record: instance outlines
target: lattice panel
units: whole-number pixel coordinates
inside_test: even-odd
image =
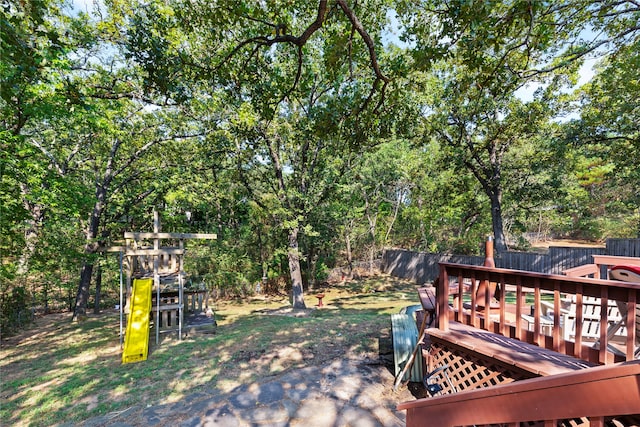
[[[426,358],[428,373],[445,364],[450,367],[446,371],[449,378],[458,391],[491,386],[534,377],[532,373],[499,363],[492,359],[482,357],[478,354],[450,344],[446,344],[432,339]],[[640,427],[640,415],[617,417],[613,419],[608,417],[605,423],[605,427]],[[590,425],[589,421],[585,418],[559,420],[556,427],[586,427]],[[443,388],[441,394],[454,393],[449,384],[440,373],[437,381]],[[519,427],[544,427],[544,421],[519,422]],[[500,424],[495,427],[502,427]]]
[[[434,340],[431,345],[428,355],[428,367],[429,373],[439,366],[448,365],[447,374],[455,387],[460,391],[496,385],[533,377],[531,373],[498,363],[495,359],[481,358],[477,354],[464,351],[459,348],[451,346],[445,346]],[[443,388],[443,393],[450,393],[454,392],[443,376],[441,381],[437,381]]]

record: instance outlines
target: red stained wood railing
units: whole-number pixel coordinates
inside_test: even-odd
[[[406,427],[431,426],[471,426],[501,425],[518,426],[522,422],[537,422],[546,426],[556,426],[559,420],[579,418],[587,418],[591,426],[605,426],[605,420],[614,417],[618,420],[624,420],[625,416],[640,413],[640,360],[613,365],[600,366],[569,373],[520,381],[502,385],[413,401],[400,404],[397,409],[407,410]],[[635,421],[629,424],[623,422],[619,425],[636,425]]]
[[[440,263],[440,273],[437,291],[437,327],[444,331],[448,330],[450,321],[455,321],[530,343],[594,363],[605,364],[633,359],[636,342],[635,305],[640,302],[637,291],[640,287],[636,284],[625,282],[579,277],[571,277],[505,269],[449,263]],[[607,350],[608,341],[607,334],[609,323],[607,316],[609,299],[627,303],[627,315],[625,324],[627,332],[626,344],[622,346],[625,357],[615,356]],[[599,345],[594,347],[594,342],[584,342],[582,338],[582,314],[584,297],[600,298],[601,303],[600,334]],[[569,298],[575,299],[576,322],[575,341],[565,340],[561,331],[561,302]],[[485,282],[496,283],[504,295],[506,291],[512,291],[516,297],[516,303],[508,306],[504,297],[497,302],[491,302],[489,293],[484,293],[484,301],[478,301],[477,292],[478,285]],[[553,324],[549,335],[541,331],[542,293],[547,293],[553,300]],[[533,331],[526,330],[522,314],[533,315]],[[525,302],[526,293],[533,294],[533,311]]]
[[[485,330],[604,366],[586,368],[571,372],[546,376],[399,404],[398,409],[407,410],[406,426],[477,426],[500,425],[516,426],[532,421],[537,425],[556,426],[560,420],[581,418],[593,426],[603,426],[612,419],[623,420],[621,425],[637,425],[640,408],[640,361],[633,360],[636,343],[635,309],[640,300],[638,284],[592,278],[549,275],[523,271],[449,263],[441,263],[436,295],[436,327],[447,334],[460,328],[449,328],[451,322],[458,322],[476,328]],[[607,351],[608,341],[607,331],[611,320],[607,317],[610,300],[626,303],[627,314],[624,320],[627,333],[626,342],[617,344],[624,352],[624,358]],[[587,297],[600,298],[599,341],[597,346],[583,338],[583,307],[587,305]],[[561,330],[563,301],[572,300],[575,306],[575,340],[566,340]],[[482,293],[481,302],[477,295],[479,285],[491,283],[501,289],[501,299],[491,302],[489,293]],[[553,314],[542,319],[543,298],[551,303]],[[507,304],[504,297],[507,291],[515,296],[515,304]],[[533,330],[526,329],[523,314],[533,321]],[[533,311],[525,299],[528,293],[532,301]]]

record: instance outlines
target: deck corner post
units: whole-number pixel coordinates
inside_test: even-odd
[[[437,325],[438,329],[445,331],[449,331],[449,310],[448,301],[449,297],[448,293],[449,284],[448,272],[445,265],[440,264],[440,273],[437,286]]]

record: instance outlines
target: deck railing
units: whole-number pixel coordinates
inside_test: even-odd
[[[400,404],[397,409],[407,410],[406,427],[431,426],[468,426],[503,425],[515,427],[528,422],[537,422],[536,425],[557,426],[560,420],[583,418],[587,418],[591,427],[605,426],[605,421],[615,418],[619,425],[636,425],[637,419],[627,422],[625,418],[640,411],[640,360],[620,364],[591,368],[569,373],[520,381],[502,385],[413,401]]]
[[[571,420],[582,419],[578,424],[603,427],[614,419],[617,425],[629,426],[637,425],[640,412],[640,360],[633,360],[636,341],[635,308],[640,299],[637,285],[625,282],[544,274],[513,270],[448,263],[441,263],[437,291],[437,328],[448,332],[450,322],[457,322],[503,335],[512,339],[528,342],[554,351],[602,365],[560,374],[539,377],[402,403],[397,409],[407,410],[406,425],[412,427],[427,425],[440,426],[480,426],[501,425],[505,426],[536,425],[544,426],[575,425]],[[609,304],[611,300],[626,304],[626,342],[614,343],[623,349],[623,357],[608,351]],[[599,343],[582,341],[582,311],[588,297],[598,298],[600,305]],[[562,320],[563,304],[569,298],[575,305],[575,341],[566,340],[561,330],[564,326]],[[499,301],[493,301],[491,293],[484,290],[499,288]],[[552,314],[542,318],[544,302],[551,307]],[[533,330],[524,326],[533,322]]]
[[[628,282],[544,274],[522,271],[441,262],[438,289],[437,328],[447,331],[451,320],[494,332],[518,340],[533,343],[539,346],[595,363],[604,364],[626,360],[633,360],[636,341],[635,312],[636,303],[640,303],[639,286]],[[625,303],[627,307],[624,323],[627,333],[626,342],[618,345],[625,357],[617,356],[607,350],[609,344],[607,334],[610,321],[607,316],[609,300]],[[583,301],[587,297],[600,298],[600,335],[598,344],[583,342]],[[575,341],[565,340],[562,331],[562,317],[563,305],[569,298],[575,302]],[[502,295],[498,302],[492,302],[489,291],[478,293],[478,288],[490,284],[499,288]],[[550,316],[542,319],[543,305],[543,297],[552,307]],[[533,316],[533,330],[529,332],[523,315]],[[507,304],[507,292],[515,298],[514,304]],[[549,334],[543,333],[541,325],[548,325]],[[477,294],[485,295],[481,301]],[[528,297],[532,304],[526,303]],[[488,311],[483,307],[492,307]]]

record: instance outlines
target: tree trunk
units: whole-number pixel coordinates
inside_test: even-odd
[[[303,297],[303,289],[298,242],[298,228],[296,227],[289,230],[289,243],[288,258],[290,274],[292,282],[292,304],[294,309],[305,309],[306,307]]]
[[[308,257],[308,263],[309,267],[308,272],[308,288],[309,292],[313,292],[317,281],[316,274],[317,259],[319,258],[315,255],[314,246],[310,245]]]
[[[369,272],[373,264],[374,254],[377,252],[376,247],[376,235],[377,213],[372,216],[369,212],[369,204],[367,199],[365,198],[365,210],[369,225],[369,233],[372,239],[371,244],[369,260]],[[366,197],[366,192],[364,196]]]
[[[353,258],[351,246],[351,240],[350,233],[347,231],[345,234],[346,251],[348,267],[348,277],[350,278],[352,277],[353,269]]]
[[[89,290],[94,264],[93,259],[99,248],[98,242],[96,240],[98,233],[101,216],[104,208],[104,201],[106,197],[106,186],[101,185],[97,192],[97,199],[92,212],[88,227],[85,233],[86,239],[84,250],[85,258],[81,272],[79,285],[77,290],[72,321],[77,321],[79,316],[85,316],[89,294]]]
[[[28,185],[22,183],[20,186],[23,199],[23,206],[29,213],[29,218],[26,222],[27,225],[24,231],[25,244],[17,264],[17,275],[25,275],[28,273],[30,260],[35,251],[44,219],[45,213],[44,207],[39,203],[32,203],[28,201],[31,191]]]
[[[508,251],[504,232],[503,219],[501,209],[501,197],[502,193],[500,189],[495,189],[490,193],[491,207],[491,211],[493,230],[495,241],[494,243],[495,251],[499,253]]]
[[[48,289],[49,289],[48,285],[45,285],[43,289],[44,309],[44,314],[49,314],[49,303],[48,305],[49,294]]]
[[[87,260],[83,264],[80,276],[80,280],[78,290],[77,290],[72,321],[76,321],[85,316],[91,278],[93,270],[93,262]]]
[[[101,287],[102,277],[102,268],[100,264],[99,264],[97,269],[96,280],[95,300],[94,303],[94,314],[99,314],[100,312]]]
[[[368,273],[370,274],[373,273],[373,267],[375,258],[377,253],[377,249],[374,243],[371,248],[369,259]]]
[[[405,189],[404,188],[396,190],[397,196],[394,205],[394,212],[383,241],[383,247],[386,246],[389,237],[394,225],[397,218],[402,201],[405,196]]]

